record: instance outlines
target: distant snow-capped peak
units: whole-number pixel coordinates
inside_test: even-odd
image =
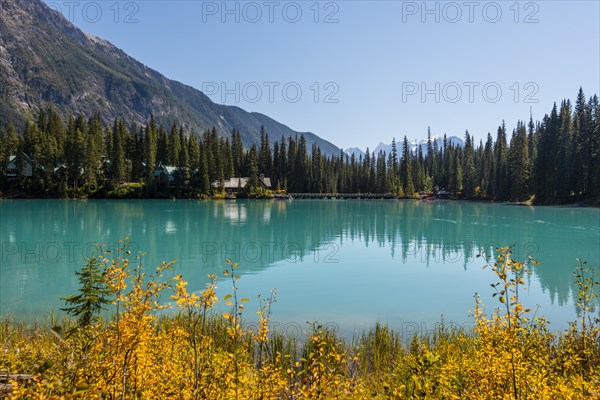
[[[412,154],[417,154],[419,149],[420,148],[424,156],[428,154],[428,139],[416,139],[409,142],[410,150]],[[381,151],[385,152],[385,154],[389,154],[392,150],[392,144],[387,144],[380,142],[375,148],[368,150],[376,155]],[[350,147],[343,151],[349,156],[354,155],[357,159],[361,156],[365,155],[366,152],[357,147]],[[464,146],[464,141],[460,138],[456,136],[447,136],[447,141],[449,145],[458,146],[460,147]],[[432,144],[437,142],[437,146],[440,150],[443,146],[443,137],[435,136],[431,136]],[[402,140],[396,142],[396,148],[398,153],[400,154],[402,150]]]

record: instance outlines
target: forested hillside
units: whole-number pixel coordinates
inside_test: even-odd
[[[258,133],[261,125],[277,136],[295,136],[298,132],[264,114],[246,111],[239,107],[214,103],[208,96],[193,87],[171,80],[133,58],[109,42],[81,31],[58,12],[39,0],[0,0],[0,124],[10,121],[21,127],[26,120],[51,105],[58,114],[64,117],[73,114],[88,117],[99,111],[102,123],[109,123],[116,118],[145,125],[152,114],[157,122],[169,126],[174,122],[185,127],[186,131],[198,133],[214,126],[219,136],[228,136],[233,128],[237,129],[245,146],[259,143]],[[309,132],[304,132],[308,143],[316,143],[329,154],[337,153],[338,149],[332,144]],[[198,75],[204,74],[199,65]]]
[[[219,136],[215,128],[206,131],[201,135],[192,135],[176,123],[169,127],[157,124],[153,117],[143,126],[117,118],[112,125],[104,125],[100,114],[72,116],[65,121],[51,108],[39,113],[36,121],[29,121],[21,128],[9,123],[7,129],[0,131],[2,189],[4,193],[34,196],[106,196],[121,183],[140,182],[138,196],[165,196],[196,197],[215,194],[211,184],[239,176],[250,177],[251,186],[256,186],[259,173],[271,178],[273,188],[296,192],[335,193],[390,193],[403,198],[432,193],[435,188],[449,192],[451,197],[505,201],[525,201],[535,194],[535,202],[540,204],[584,202],[597,204],[600,200],[600,109],[597,94],[587,99],[580,88],[574,107],[568,99],[553,107],[541,121],[518,121],[510,134],[504,122],[485,140],[477,143],[467,131],[464,146],[454,146],[445,139],[441,147],[430,137],[426,153],[420,148],[414,154],[406,137],[399,143],[394,140],[391,152],[368,153],[358,158],[344,153],[328,155],[314,143],[309,147],[305,136],[272,138],[264,128],[259,131],[260,145],[244,146],[239,131],[232,129],[231,139]],[[27,178],[22,171],[10,180],[6,168],[11,155],[16,155],[16,161],[22,170],[27,157],[34,165],[32,176]],[[158,165],[172,166],[175,172],[170,185],[158,185],[152,173]]]

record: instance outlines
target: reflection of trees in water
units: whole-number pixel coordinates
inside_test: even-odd
[[[514,257],[521,260],[530,254],[543,263],[535,267],[531,280],[537,279],[553,300],[563,305],[576,293],[571,273],[575,264],[575,257],[586,259],[597,266],[600,258],[597,247],[583,250],[585,254],[571,254],[563,248],[579,238],[563,238],[565,226],[590,224],[585,218],[597,217],[597,210],[516,207],[478,203],[395,201],[208,201],[43,201],[13,201],[2,203],[2,237],[34,248],[33,238],[43,238],[44,242],[79,241],[79,248],[71,261],[65,255],[57,262],[49,263],[45,260],[11,263],[2,267],[2,299],[25,297],[35,291],[57,298],[65,294],[65,278],[76,287],[73,272],[81,266],[83,249],[87,243],[87,254],[91,249],[90,242],[99,241],[112,245],[114,241],[127,235],[135,242],[133,246],[148,253],[147,264],[152,265],[164,260],[177,259],[176,267],[195,287],[202,287],[208,273],[221,273],[223,263],[228,257],[244,265],[241,273],[256,273],[279,262],[296,262],[310,256],[315,248],[331,242],[341,246],[350,242],[360,242],[365,246],[387,247],[393,258],[417,260],[427,267],[433,263],[461,263],[465,269],[470,265],[480,268],[484,262],[474,257],[482,250],[487,257],[493,256],[495,247],[514,245]],[[583,241],[588,232],[581,232]]]

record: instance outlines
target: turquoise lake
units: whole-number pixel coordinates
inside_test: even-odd
[[[534,207],[469,202],[372,200],[213,201],[159,200],[121,201],[1,200],[0,205],[0,316],[30,321],[44,318],[64,305],[59,298],[77,291],[78,281],[74,273],[94,251],[95,243],[105,243],[113,249],[117,240],[129,235],[132,251],[145,251],[144,264],[150,268],[163,261],[175,260],[174,270],[190,282],[188,290],[202,290],[211,272],[223,278],[224,261],[230,259],[239,263],[241,297],[251,298],[246,315],[250,324],[258,307],[257,293],[266,297],[273,288],[277,288],[277,301],[272,307],[274,325],[290,333],[308,328],[307,321],[316,321],[334,327],[347,337],[380,321],[391,325],[405,334],[430,331],[443,318],[448,323],[471,326],[475,292],[480,294],[489,311],[499,304],[492,296],[495,276],[478,254],[493,255],[496,247],[513,246],[515,258],[522,260],[531,255],[541,262],[526,279],[528,290],[520,294],[522,302],[550,320],[553,328],[560,329],[576,318],[573,273],[577,258],[586,259],[600,277],[600,209],[594,208],[560,207]],[[220,297],[230,292],[230,282],[220,279],[218,292]]]

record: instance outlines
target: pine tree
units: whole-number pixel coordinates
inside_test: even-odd
[[[592,160],[592,142],[593,140],[590,110],[586,101],[582,88],[580,87],[577,97],[573,117],[573,124],[572,163],[577,169],[573,174],[574,183],[573,184],[575,195],[585,197],[588,191],[588,186],[590,182],[590,176],[593,175]]]
[[[95,113],[89,120],[87,133],[84,140],[84,145],[86,157],[84,159],[84,173],[89,188],[96,188],[99,175],[99,170],[102,158],[103,143],[102,126],[101,117],[99,113]]]
[[[316,193],[322,193],[324,185],[323,184],[323,164],[321,156],[321,152],[316,143],[313,143],[311,153],[310,161],[311,167],[309,179],[309,191]]]
[[[211,188],[211,182],[209,178],[208,160],[207,159],[206,149],[202,148],[200,152],[200,172],[199,170],[200,178],[200,193],[204,195],[210,194]]]
[[[465,143],[463,151],[463,160],[462,169],[463,175],[462,179],[463,195],[469,198],[473,197],[475,188],[475,174],[474,151],[472,139],[468,131],[466,131],[465,136]]]
[[[67,296],[62,298],[69,307],[62,308],[61,310],[65,311],[70,315],[76,317],[80,327],[90,326],[98,317],[98,314],[103,310],[105,305],[110,304],[109,296],[111,292],[102,274],[101,264],[96,257],[87,258],[86,263],[82,269],[75,274],[79,277],[80,289],[79,287],[79,294]]]
[[[177,127],[174,122],[169,133],[168,141],[168,145],[166,149],[166,155],[167,153],[165,164],[172,166],[178,166],[180,162],[180,157],[181,139],[178,133]]]
[[[440,173],[440,186],[443,188],[448,188],[450,185],[450,174],[452,161],[452,157],[450,157],[450,147],[447,139],[447,135],[445,133],[443,137],[439,169]]]
[[[549,115],[545,115],[543,121],[538,130],[538,147],[537,156],[535,162],[533,185],[536,202],[543,204],[546,203],[551,196],[551,191],[548,185],[552,171],[548,169],[549,165],[552,168],[549,162],[551,158],[549,153],[550,147],[550,141],[548,131],[548,126],[550,119]]]
[[[495,177],[494,181],[495,185],[494,191],[496,200],[507,200],[509,193],[509,187],[507,169],[507,148],[506,129],[504,121],[503,121],[497,132],[497,137],[494,148],[495,168]]]
[[[427,136],[427,146],[426,167],[426,172],[428,176],[432,176],[434,171],[433,172],[434,156],[434,151],[430,127],[428,127]]]
[[[288,164],[287,175],[288,188],[293,192],[300,192],[298,181],[294,178],[296,178],[297,145],[296,140],[290,136],[288,139],[288,144],[287,148],[288,152],[287,160]]]
[[[77,188],[80,176],[80,170],[83,164],[84,157],[83,148],[84,138],[83,134],[77,125],[78,125],[73,117],[70,117],[67,130],[67,142],[65,148],[65,158],[67,170],[67,179],[68,185],[75,189]]]
[[[414,183],[415,181],[415,191],[418,192],[423,191],[425,184],[425,179],[426,175],[425,170],[425,160],[423,155],[423,151],[421,147],[422,146],[418,146],[417,151],[417,156],[413,160],[413,176],[415,176]]]
[[[508,158],[509,162],[510,198],[516,201],[522,201],[528,199],[530,194],[529,189],[530,172],[529,153],[525,124],[519,121],[517,127],[513,132],[510,144]]]
[[[146,126],[144,138],[144,156],[146,164],[146,178],[148,182],[153,182],[153,172],[156,166],[157,155],[158,135],[158,131],[156,125],[155,120],[153,115],[151,115],[150,122]]]
[[[529,166],[530,180],[530,193],[535,193],[535,172],[537,156],[537,152],[539,136],[539,126],[537,127],[535,126],[531,112],[530,113],[530,119],[528,125],[528,134],[527,138],[528,144]]]
[[[414,193],[414,184],[412,176],[411,158],[409,142],[406,136],[404,136],[403,145],[402,157],[401,162],[401,178],[403,191],[405,195],[411,197]]]
[[[491,198],[495,198],[495,171],[494,146],[492,137],[491,133],[488,132],[487,138],[484,150],[484,157],[482,162],[483,174],[482,172],[483,177],[482,188],[485,197]]]
[[[306,173],[308,170],[308,157],[306,145],[306,140],[304,136],[305,135],[301,135],[297,145],[296,158],[294,165],[294,177],[295,187],[297,192],[306,192],[307,188],[307,180]]]
[[[386,158],[385,152],[381,151],[378,154],[376,166],[377,184],[376,192],[380,193],[387,193],[388,191],[387,169]]]
[[[265,131],[263,126],[261,126],[260,142],[259,159],[259,171],[267,176],[271,176],[272,164],[272,160],[271,147],[269,141],[269,135]]]
[[[434,140],[433,143],[432,164],[432,170],[431,175],[433,179],[433,185],[441,186],[440,178],[440,174],[442,163],[442,158],[437,141],[438,140]]]
[[[556,200],[561,203],[565,203],[569,200],[572,190],[572,186],[574,172],[574,168],[572,160],[573,155],[573,151],[572,147],[573,141],[572,135],[571,106],[569,101],[562,101],[558,119],[558,128],[556,142],[557,149],[555,162],[557,166],[556,185]]]
[[[413,153],[405,136],[401,152],[394,137],[390,154],[368,152],[359,158],[343,153],[327,155],[313,142],[309,154],[305,136],[282,138],[271,146],[268,135],[262,127],[260,145],[248,150],[244,149],[240,133],[234,128],[230,138],[220,137],[214,127],[199,135],[187,132],[175,120],[168,133],[162,126],[157,126],[153,116],[144,127],[115,118],[110,125],[102,125],[102,114],[93,114],[87,121],[80,115],[67,117],[66,124],[52,108],[41,109],[33,120],[23,126],[21,140],[9,120],[7,130],[0,129],[0,155],[3,190],[13,185],[34,194],[58,194],[68,186],[75,188],[84,180],[86,186],[78,191],[90,193],[109,182],[138,180],[145,175],[148,194],[154,193],[152,173],[158,162],[178,167],[176,182],[178,196],[208,194],[214,181],[222,182],[232,176],[270,175],[275,186],[301,192],[391,192],[412,195],[415,191],[430,190],[434,185],[463,192],[466,197],[523,200],[535,193],[536,202],[545,203],[583,200],[600,202],[600,145],[598,96],[592,96],[587,103],[580,87],[573,112],[569,101],[565,100],[540,122],[534,122],[531,112],[528,124],[519,121],[508,146],[505,122],[500,125],[495,142],[490,134],[476,146],[473,137],[466,131],[464,147],[453,146],[445,134],[442,146],[427,132],[427,154],[423,146]],[[8,157],[17,155],[18,182],[13,183],[4,176]],[[27,179],[22,175],[25,157],[34,159],[33,179]],[[60,169],[64,178],[58,178],[54,172],[57,166],[67,167]]]
[[[366,192],[371,193],[377,192],[376,162],[375,153],[373,152],[370,157],[368,180],[366,182]]]
[[[112,140],[113,145],[112,152],[110,155],[111,176],[111,180],[116,183],[122,181],[125,176],[125,138],[127,134],[123,121],[119,121],[115,118],[113,125],[112,134],[113,139]]]
[[[232,146],[233,168],[233,173],[235,177],[239,177],[242,175],[243,153],[243,146],[239,132],[235,129],[233,129],[232,134]]]
[[[179,143],[180,143],[179,147],[177,164],[178,170],[179,186],[179,190],[182,194],[186,192],[190,182],[190,161],[188,147],[188,141],[182,128],[180,128],[178,139]]]
[[[460,150],[451,146],[452,167],[450,171],[451,181],[451,187],[455,190],[459,192],[463,190],[462,184],[463,180],[463,172],[461,154]]]
[[[287,178],[289,173],[288,170],[288,162],[286,144],[284,137],[281,138],[279,157],[280,158],[279,165],[279,175],[280,185],[282,189],[287,190],[288,184],[288,180]]]
[[[169,165],[169,156],[168,151],[169,147],[169,138],[162,124],[160,124],[158,128],[156,156],[156,163],[159,165]]]
[[[250,150],[249,155],[249,179],[248,184],[250,192],[255,191],[259,186],[259,173],[258,160],[257,149],[255,145],[253,145]]]
[[[389,174],[390,178],[389,180],[390,184],[390,192],[397,193],[399,186],[399,171],[398,154],[396,141],[394,136],[392,140],[392,147],[390,155],[390,162],[388,166],[390,170]]]
[[[145,167],[144,152],[144,127],[132,124],[130,147],[128,151],[131,162],[131,180],[140,182],[144,177],[146,169]]]

